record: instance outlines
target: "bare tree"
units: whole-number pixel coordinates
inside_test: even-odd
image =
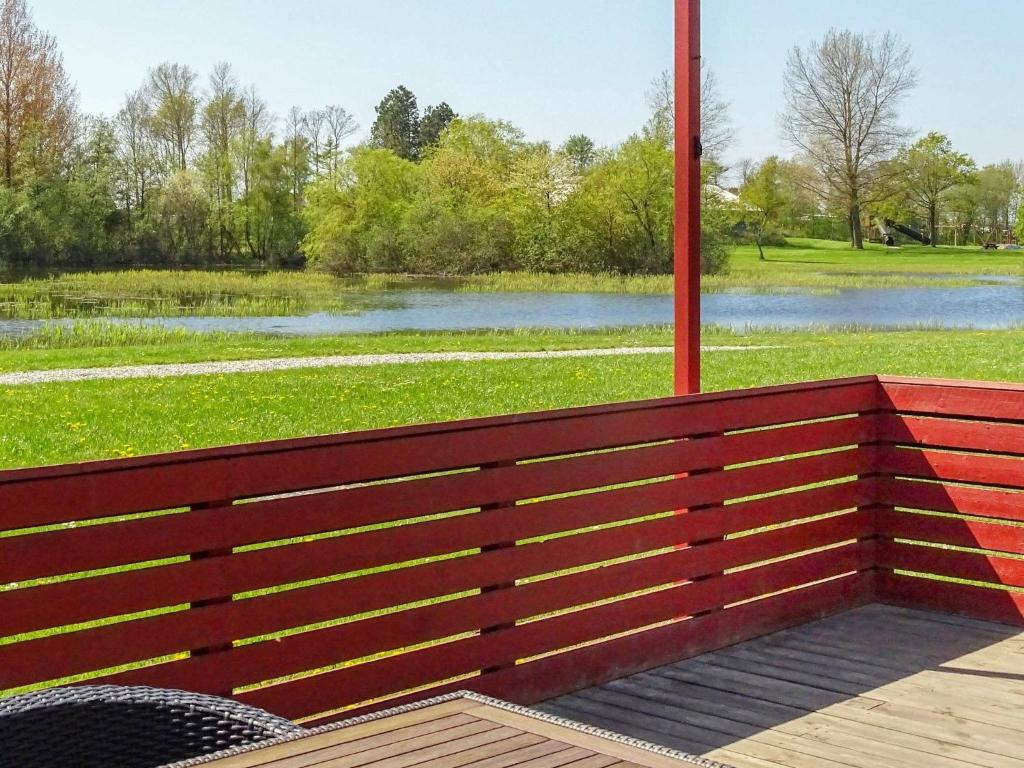
[[[241,132],[245,119],[245,110],[242,100],[239,85],[230,65],[226,63],[217,63],[211,73],[206,100],[201,119],[201,128],[207,151],[217,168],[211,169],[218,180],[219,185],[216,191],[225,196],[227,200],[231,199],[232,174],[229,159],[231,144]]]
[[[289,111],[285,119],[285,130],[284,141],[286,150],[293,210],[298,211],[301,206],[303,190],[309,178],[311,167],[311,143],[306,134],[306,127],[305,116],[300,107],[293,106]]]
[[[207,154],[201,159],[201,166],[211,200],[211,224],[216,230],[217,256],[225,261],[236,248],[234,233],[232,206],[237,175],[233,161],[232,149],[241,134],[245,119],[245,111],[238,82],[230,65],[222,62],[215,65],[210,77],[205,105],[202,111],[201,128]]]
[[[334,105],[329,105],[323,110],[327,131],[327,159],[328,169],[332,174],[336,174],[341,155],[343,142],[358,130],[358,125],[352,115],[342,107]]]
[[[60,157],[69,150],[76,133],[76,92],[69,82],[54,37],[36,27],[24,0],[2,0],[0,9],[0,149],[4,183],[8,186],[14,185],[17,164],[31,140],[34,149],[49,157]]]
[[[740,187],[746,185],[755,174],[760,164],[752,158],[742,158],[735,164],[734,169],[736,178]]]
[[[723,156],[734,137],[729,110],[729,103],[723,99],[720,93],[716,76],[702,61],[700,94],[701,112],[701,129],[700,133],[705,159],[723,166]],[[674,78],[671,71],[666,70],[653,80],[646,95],[652,114],[645,128],[645,134],[654,137],[661,137],[671,145],[674,139],[674,111],[675,107]]]
[[[127,95],[124,105],[115,118],[115,132],[118,138],[118,156],[125,182],[125,208],[130,213],[133,208],[141,213],[145,210],[149,189],[156,184],[160,174],[160,165],[157,148],[150,130],[151,114],[146,94],[141,89]]]
[[[257,145],[271,135],[276,120],[254,86],[250,86],[241,96],[244,117],[241,133],[236,146],[237,163],[241,174],[242,196],[249,195],[252,170]]]
[[[187,169],[189,156],[197,133],[199,98],[195,90],[197,74],[185,64],[163,63],[150,71],[146,88],[152,113],[151,125],[153,133],[165,147],[165,151],[179,169]]]
[[[324,148],[327,141],[325,133],[327,127],[325,110],[313,109],[303,115],[304,132],[309,142],[311,154],[311,160],[315,173],[319,175],[325,171],[324,162]]]
[[[812,42],[805,50],[795,46],[789,54],[784,81],[787,107],[782,122],[785,137],[806,156],[817,171],[823,188],[831,198],[842,204],[849,218],[851,245],[863,249],[861,206],[871,201],[871,190],[886,162],[909,134],[898,123],[898,105],[916,83],[916,74],[911,65],[909,48],[890,32],[878,38],[832,29],[821,42]]]

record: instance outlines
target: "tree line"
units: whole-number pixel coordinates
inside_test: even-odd
[[[581,132],[559,145],[529,140],[517,126],[480,115],[458,115],[446,101],[421,109],[412,90],[398,85],[379,102],[367,140],[350,147],[358,128],[352,113],[337,104],[274,115],[253,86],[244,86],[228,64],[219,64],[203,79],[186,64],[155,65],[112,117],[82,115],[54,38],[34,25],[25,0],[0,0],[0,261],[50,266],[199,265],[312,266],[338,273],[381,271],[458,274],[499,270],[669,272],[673,264],[673,82],[668,72],[656,79],[648,95],[651,112],[646,124],[619,146],[599,147]],[[710,71],[702,69],[703,213],[702,268],[709,273],[727,269],[728,244],[749,239],[759,245],[786,234],[836,237],[839,219],[854,246],[863,247],[865,223],[888,216],[929,229],[934,240],[1001,239],[1016,222],[1022,168],[1009,162],[979,169],[942,134],[930,133],[914,142],[899,122],[899,106],[916,82],[909,49],[892,35],[873,37],[833,29],[822,40],[791,51],[785,74],[784,131],[795,156],[743,162],[730,169],[722,161],[733,137],[729,110]],[[738,175],[739,203],[721,188]]]
[[[367,141],[348,149],[358,127],[351,113],[337,104],[311,110],[292,108],[283,118],[273,115],[254,86],[243,86],[229,64],[218,64],[205,80],[184,63],[157,64],[112,117],[82,115],[54,38],[35,27],[25,0],[0,2],[0,54],[15,62],[13,67],[0,66],[0,157],[4,173],[0,186],[0,258],[10,263],[57,266],[250,264],[273,267],[309,264],[334,271],[475,272],[502,269],[668,272],[672,264],[671,79],[663,77],[652,91],[652,117],[644,129],[616,148],[599,148],[582,133],[557,146],[528,140],[515,125],[477,115],[460,117],[445,101],[420,110],[414,93],[400,85],[381,100]],[[715,217],[716,200],[710,198],[704,264],[710,272],[724,267],[724,220]],[[728,140],[724,102],[715,98],[713,78],[707,76],[704,87],[721,114],[708,117],[708,127],[719,124],[722,147]]]
[[[204,83],[188,65],[167,62],[154,67],[113,117],[82,115],[54,37],[36,27],[25,0],[2,0],[0,16],[0,260],[17,264],[90,266],[111,264],[200,265],[248,262],[264,266],[299,264],[304,258],[299,246],[307,230],[303,215],[307,187],[320,177],[338,178],[349,140],[359,129],[351,113],[337,104],[310,110],[293,107],[282,119],[272,113],[254,86],[243,86],[228,63],[217,64]],[[446,103],[418,114],[413,94],[399,87],[381,102],[370,143],[399,152],[417,153],[436,139],[455,115]],[[403,108],[415,134],[411,139],[400,136],[398,114]]]

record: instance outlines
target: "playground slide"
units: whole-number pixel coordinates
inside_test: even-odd
[[[918,241],[924,245],[930,245],[931,241],[928,236],[908,226],[901,224],[890,219],[885,219],[884,222],[887,227],[895,230],[914,240]]]

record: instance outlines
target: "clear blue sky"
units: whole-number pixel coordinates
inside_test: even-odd
[[[140,84],[147,68],[165,60],[185,62],[205,76],[216,61],[231,61],[243,82],[254,83],[276,112],[337,102],[354,113],[365,131],[373,120],[373,106],[392,85],[404,82],[426,104],[446,99],[461,113],[480,112],[516,122],[532,138],[560,141],[573,132],[585,132],[602,144],[618,143],[646,120],[645,92],[650,81],[672,61],[672,0],[29,0],[38,24],[56,35],[86,112],[115,113],[125,93]],[[1014,37],[1024,25],[1024,4],[1018,0],[771,0],[704,0],[704,54],[730,104],[737,133],[732,159],[787,151],[780,138],[776,119],[782,103],[782,68],[788,48],[822,36],[831,25],[867,32],[894,30],[912,45],[921,83],[904,110],[905,122],[916,130],[940,130],[982,163],[1024,157],[1024,102],[1018,94],[1024,68]]]

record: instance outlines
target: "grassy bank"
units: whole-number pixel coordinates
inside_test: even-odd
[[[728,274],[707,276],[702,279],[702,292],[746,291],[761,293],[798,291],[827,294],[846,289],[933,287],[961,287],[986,284],[986,276],[1012,276],[1024,278],[1024,252],[990,251],[974,248],[907,246],[893,249],[870,243],[864,251],[856,251],[841,242],[792,238],[788,247],[765,247],[766,260],[760,260],[755,246],[740,246],[733,249]],[[570,274],[557,275],[511,272],[468,277],[459,289],[470,291],[516,291],[668,294],[672,292],[672,275],[635,276]]]
[[[671,392],[671,356],[651,356],[427,364],[119,381],[101,381],[0,388],[0,467],[46,464],[385,426],[666,395]],[[779,346],[773,349],[712,352],[704,354],[704,387],[715,390],[875,372],[1017,381],[1024,379],[1024,359],[1007,351],[1024,349],[1024,331],[919,331],[883,333],[776,333],[743,337],[744,343]],[[541,339],[522,334],[389,337],[388,345],[416,344],[415,348],[524,348],[516,345],[617,345],[658,339],[652,336],[579,335]],[[729,342],[729,335],[711,335],[706,343]]]
[[[666,294],[672,291],[672,276],[626,276],[606,274],[548,274],[513,272],[480,275],[442,281],[398,275],[377,275],[340,279],[314,272],[282,272],[130,271],[70,274],[0,285],[0,318],[32,320],[59,318],[198,316],[255,316],[300,315],[318,311],[355,312],[382,303],[380,293],[410,287],[445,287],[463,291],[632,293],[637,294]],[[831,293],[844,288],[960,287],[985,283],[984,275],[1024,276],[1024,252],[982,250],[978,248],[927,248],[920,246],[889,249],[873,244],[861,253],[834,241],[793,239],[788,247],[766,247],[766,260],[760,261],[753,245],[734,248],[729,274],[706,277],[702,283],[705,293],[735,290],[769,293],[797,290],[815,293]]]

